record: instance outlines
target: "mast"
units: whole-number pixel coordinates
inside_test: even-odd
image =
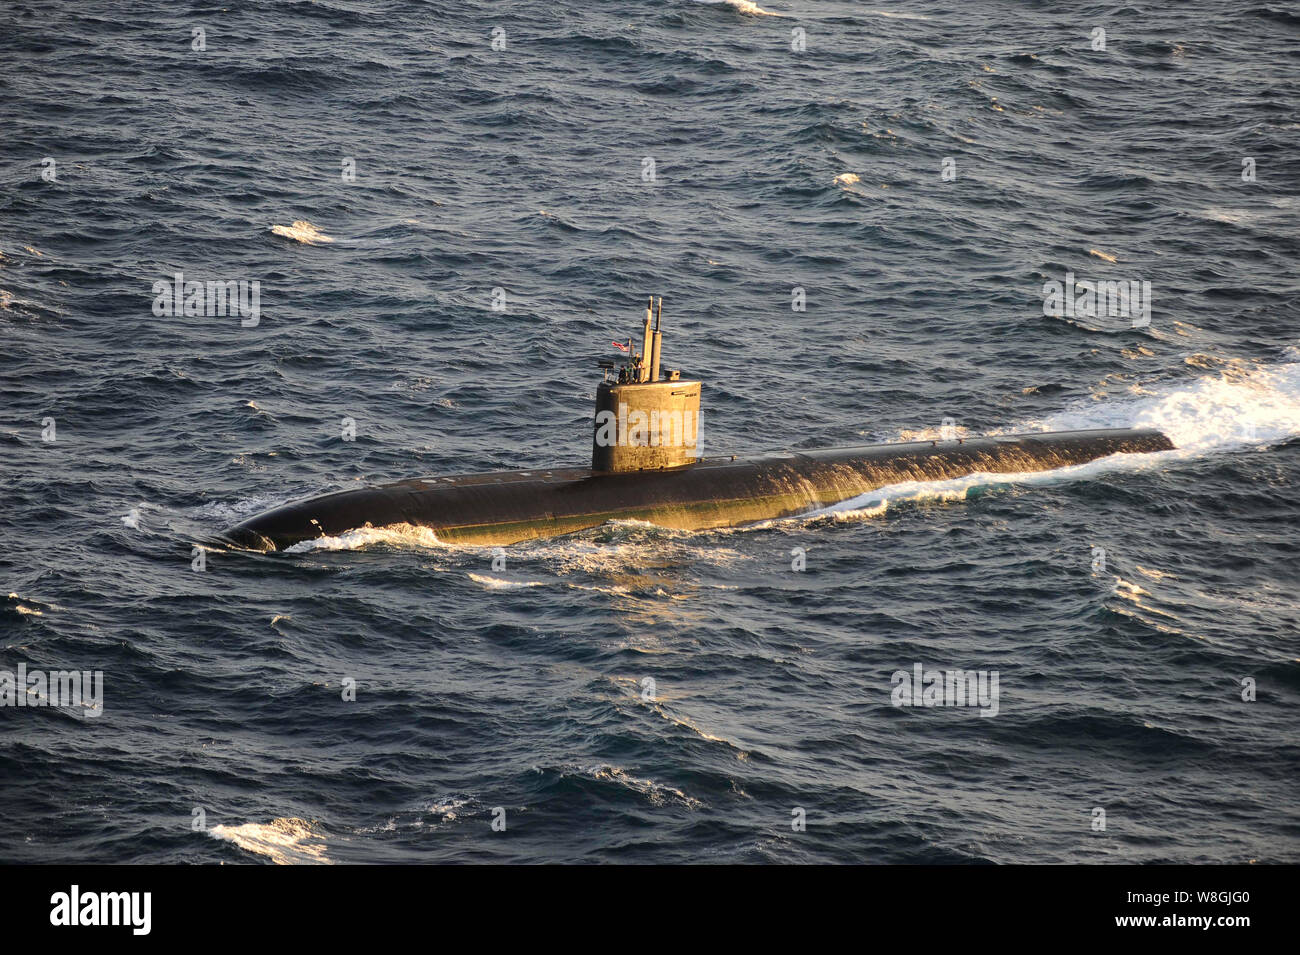
[[[654,298],[652,294],[648,300],[643,327],[643,335],[641,355],[642,359],[641,366],[637,381],[642,383],[651,380],[649,371],[652,342],[651,321]]]
[[[651,355],[649,359],[648,382],[658,382],[660,374],[660,354],[662,334],[660,330],[660,325],[662,313],[662,296],[658,301],[658,305],[656,314]]]

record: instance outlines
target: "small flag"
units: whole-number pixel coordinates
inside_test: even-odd
[[[628,346],[616,341],[612,342],[612,344],[615,347],[625,352],[630,351]]]

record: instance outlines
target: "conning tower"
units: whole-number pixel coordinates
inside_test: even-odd
[[[592,459],[593,472],[628,472],[679,467],[695,463],[698,459],[701,381],[682,381],[678,370],[665,370],[661,380],[662,300],[649,297],[638,354],[631,337],[625,345],[615,343],[627,353],[627,363],[619,367],[613,381],[610,377],[611,363],[606,364],[606,379],[597,388]]]

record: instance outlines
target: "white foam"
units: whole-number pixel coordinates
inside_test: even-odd
[[[247,851],[267,857],[276,864],[329,864],[324,838],[311,823],[297,818],[277,818],[266,824],[248,823],[236,826],[217,825],[208,831],[211,837],[230,842]]]
[[[1029,427],[1036,430],[1063,430],[1111,427],[1150,427],[1163,431],[1180,450],[1202,453],[1214,451],[1275,446],[1300,434],[1300,354],[1292,348],[1287,357],[1293,360],[1271,365],[1241,359],[1222,362],[1220,373],[1183,382],[1154,385],[1138,396],[1081,402]]]
[[[829,517],[838,520],[859,520],[879,516],[900,503],[945,502],[962,501],[981,489],[1012,484],[1042,484],[1090,479],[1114,471],[1132,472],[1168,466],[1171,462],[1220,453],[1271,447],[1300,435],[1300,361],[1272,364],[1237,360],[1225,362],[1220,373],[1184,382],[1156,385],[1138,396],[1082,402],[1045,419],[1026,423],[1007,431],[1052,431],[1097,428],[1155,428],[1166,434],[1175,445],[1175,451],[1112,455],[1086,463],[1044,471],[1005,473],[977,473],[940,481],[897,483],[791,519],[799,522]],[[1293,349],[1287,357],[1300,358]]]
[[[752,15],[782,17],[782,14],[766,10],[750,0],[695,0],[695,2],[711,5],[719,5],[723,4],[731,6],[740,12]]]
[[[575,764],[569,764],[561,768],[560,776],[584,776],[591,779],[616,784],[640,795],[653,805],[659,806],[672,803],[676,803],[692,810],[703,806],[702,802],[678,789],[649,779],[632,776],[622,768],[608,764],[598,764],[586,766]]]
[[[305,244],[311,245],[335,242],[333,238],[321,232],[313,224],[306,220],[296,220],[290,226],[276,225],[271,226],[272,233]]]
[[[377,528],[368,525],[333,536],[323,536],[292,545],[283,552],[298,554],[322,551],[356,550],[375,545],[386,545],[401,548],[446,548],[450,546],[439,540],[432,528],[404,523]]]
[[[987,488],[1017,484],[1040,485],[1088,479],[1113,470],[1141,470],[1159,466],[1161,462],[1177,452],[1165,452],[1153,454],[1118,454],[1077,465],[1042,471],[998,473],[980,472],[940,481],[908,481],[886,486],[838,503],[787,519],[804,522],[828,517],[840,521],[853,521],[879,517],[896,505],[937,502],[946,503],[965,501],[971,494]]]
[[[440,816],[443,822],[455,821],[459,810],[469,804],[470,800],[466,798],[451,797],[445,800],[435,803],[428,808],[428,813]]]
[[[882,10],[866,11],[867,15],[873,15],[893,19],[923,21],[927,21],[933,18],[926,15],[894,12]]]
[[[518,589],[545,586],[542,581],[515,581],[477,574],[470,572],[467,576],[473,581],[493,590]]]

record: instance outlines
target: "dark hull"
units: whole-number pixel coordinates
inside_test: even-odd
[[[884,486],[907,481],[936,481],[980,472],[1009,473],[1049,470],[1090,461],[1115,453],[1146,453],[1173,449],[1168,437],[1155,430],[1120,429],[1027,434],[775,453],[743,458],[715,458],[679,468],[629,473],[599,473],[584,469],[497,472],[406,480],[392,484],[333,493],[291,503],[256,516],[227,531],[224,537],[239,546],[262,550],[283,549],[301,541],[367,526],[413,525],[431,528],[440,540],[456,544],[495,545],[566,534],[614,520],[641,520],[665,527],[689,530],[734,526],[793,515],[840,502]]]

